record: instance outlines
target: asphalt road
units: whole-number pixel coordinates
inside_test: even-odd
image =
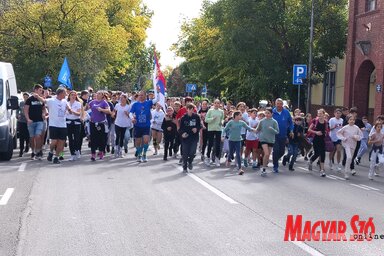
[[[304,221],[333,220],[345,221],[348,227],[347,238],[352,232],[350,221],[352,216],[357,215],[363,220],[373,217],[377,234],[384,234],[384,172],[372,182],[367,179],[366,161],[358,167],[358,175],[346,181],[340,173],[328,171],[328,178],[321,178],[316,170],[310,172],[306,170],[304,162],[300,157],[293,173],[282,167],[279,174],[268,173],[267,177],[260,177],[259,172],[248,168],[244,176],[237,175],[233,168],[208,168],[196,159],[193,171],[189,174],[183,174],[175,159],[164,163],[161,156],[149,156],[149,163],[138,163],[133,159],[132,150],[125,159],[106,158],[102,161],[90,162],[88,155],[76,162],[65,161],[58,166],[45,161],[31,161],[27,157],[15,158],[9,162],[0,162],[0,203],[0,255],[25,255],[29,256],[58,255],[384,255],[384,239],[371,241],[319,242],[314,241],[296,242],[284,241],[287,214],[302,215]]]

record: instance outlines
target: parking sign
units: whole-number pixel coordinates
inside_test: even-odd
[[[296,85],[302,85],[303,83],[303,81],[301,81],[307,77],[307,65],[301,64],[303,65],[295,64],[293,67],[293,84]]]

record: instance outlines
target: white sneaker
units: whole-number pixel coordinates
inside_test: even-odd
[[[220,167],[220,159],[216,158],[215,161],[215,165],[216,167]]]
[[[338,164],[337,170],[339,173],[342,169],[342,165],[340,164]]]
[[[349,178],[349,176],[347,172],[345,172],[344,177],[344,178],[348,180]]]
[[[71,158],[70,156],[69,161],[75,161],[76,159],[76,155],[71,155]]]
[[[206,166],[210,166],[210,161],[212,161],[208,158],[206,158],[204,162]]]
[[[76,158],[79,159],[81,158],[81,154],[79,150],[78,150],[74,153],[76,154]]]
[[[333,170],[333,166],[332,161],[329,161],[329,169],[332,170]]]
[[[368,176],[369,180],[373,180],[373,176],[370,172]]]

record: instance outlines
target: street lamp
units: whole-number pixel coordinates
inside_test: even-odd
[[[311,86],[312,64],[312,60],[313,42],[314,22],[314,0],[312,0],[311,3],[311,16],[310,35],[309,55],[308,68],[307,81],[308,91],[307,100],[306,113],[308,113],[310,112],[311,100]]]

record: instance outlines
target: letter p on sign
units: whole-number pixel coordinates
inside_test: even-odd
[[[301,85],[303,83],[302,80],[302,79],[306,78],[307,74],[307,65],[294,65],[293,70],[293,84],[296,85]]]

